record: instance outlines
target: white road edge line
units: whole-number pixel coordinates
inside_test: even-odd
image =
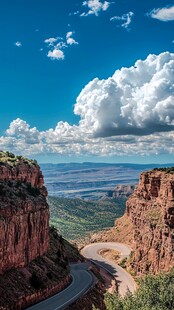
[[[115,279],[117,281],[116,277],[117,277],[116,273],[115,275],[107,269],[107,267],[102,266],[102,265],[91,258],[86,258],[89,260],[96,265],[100,266],[101,268],[105,270],[112,275]],[[118,264],[114,264],[124,271],[127,275],[128,276],[133,279],[133,282],[134,290],[138,289],[137,288],[137,286],[135,281],[133,277],[123,268],[119,265]],[[97,242],[95,243],[90,244],[84,247],[87,248],[94,244],[100,244],[104,243],[103,244],[106,242]],[[130,253],[129,255],[125,255],[120,251],[118,252],[120,252],[122,256],[129,257]],[[84,252],[82,248],[81,253],[85,258],[87,257],[85,257]],[[131,247],[125,244],[130,250],[131,252],[132,248]],[[106,259],[106,261],[109,265],[109,260]],[[99,257],[100,255],[103,260],[102,254],[101,256],[98,252]],[[103,247],[107,249],[109,248],[107,247]],[[107,243],[111,243],[113,242],[109,242]],[[116,242],[116,243],[120,244],[117,242]],[[105,263],[105,261],[102,262]],[[118,286],[120,286],[119,283]],[[112,264],[111,266],[113,267]]]
[[[90,286],[93,281],[93,278],[90,272],[89,271],[85,271],[85,270],[83,271],[89,274],[91,278],[91,282],[88,286],[88,287],[84,289],[84,288],[74,296],[70,299],[64,303],[64,304],[59,307],[54,309],[55,310],[62,310],[60,309],[64,310],[63,309],[62,307],[66,306],[68,302],[69,303],[70,302],[80,294],[84,291],[85,294],[87,288],[87,292],[89,290]]]

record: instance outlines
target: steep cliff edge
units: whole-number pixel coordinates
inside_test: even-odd
[[[115,220],[115,226],[109,230],[94,234],[91,238],[91,242],[98,242],[102,241],[107,242],[114,241],[129,244],[133,250],[131,258],[128,262],[129,267],[133,269],[136,275],[146,274],[147,273],[156,274],[162,271],[169,271],[174,265],[174,168],[159,169],[155,169],[141,174],[138,186],[135,189],[133,193],[128,199],[126,203],[126,210],[124,216]]]
[[[31,161],[20,157],[16,157],[12,154],[8,153],[0,152],[0,273],[8,269],[15,267],[24,267],[31,261],[37,257],[43,255],[48,250],[49,240],[49,208],[46,200],[47,192],[44,186],[43,177],[39,167],[35,161]]]
[[[139,183],[134,192],[129,198],[126,204],[126,212],[128,216],[133,224],[134,242],[134,253],[132,261],[132,266],[137,274],[151,273],[155,274],[163,270],[168,272],[174,265],[174,174],[173,169],[154,169],[154,170],[147,172],[141,174]]]
[[[69,266],[69,261],[75,261],[82,260],[82,258],[76,249],[61,237],[53,227],[49,228],[49,207],[46,199],[47,195],[47,191],[44,185],[44,181],[42,173],[36,161],[26,159],[8,152],[0,152],[0,309],[7,310],[18,310],[23,309],[64,289],[71,281]]]

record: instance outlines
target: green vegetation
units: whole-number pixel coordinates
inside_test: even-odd
[[[157,171],[163,171],[167,173],[174,173],[174,167],[168,167],[164,168],[155,168],[152,170]]]
[[[48,197],[48,202],[50,207],[50,211],[51,219],[50,217],[51,224],[58,228],[59,232],[63,235],[63,237],[69,240],[75,240],[83,238],[88,236],[91,232],[95,232],[109,227],[113,226],[116,218],[122,216],[125,210],[125,199],[115,199],[112,201],[85,201],[81,199],[71,199],[56,197]]]
[[[23,163],[33,166],[38,166],[37,161],[35,160],[29,159],[22,156],[15,156],[14,154],[7,151],[6,152],[0,151],[0,164],[3,165],[1,164],[6,164],[6,163],[10,165],[15,166],[19,164]]]
[[[57,259],[58,258],[60,261],[61,256],[65,254],[65,252],[67,257],[68,257],[69,262],[74,262],[83,261],[83,257],[80,254],[77,248],[69,242],[62,237],[63,236],[59,234],[57,229],[53,226],[51,226],[49,227],[50,231],[50,247],[54,249],[55,249],[56,255],[57,257],[54,261],[58,262]],[[65,251],[59,250],[57,246],[57,240],[62,245]],[[51,254],[52,256],[52,253]],[[65,257],[64,258],[65,260]]]
[[[149,275],[139,279],[139,287],[133,296],[129,291],[123,299],[117,294],[113,294],[106,293],[105,298],[105,302],[107,310],[174,310],[174,269],[170,273],[166,274],[162,274],[155,276]]]
[[[122,259],[119,264],[122,268],[126,268],[127,258],[128,257],[126,257]]]

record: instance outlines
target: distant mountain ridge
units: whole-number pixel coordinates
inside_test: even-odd
[[[139,177],[141,172],[147,170],[154,168],[167,167],[171,166],[171,164],[147,164],[115,163],[99,163],[85,162],[83,163],[72,163],[50,164],[41,164],[41,167],[44,174],[45,180],[49,195],[53,196],[69,198],[80,198],[90,200],[101,199],[105,195],[107,191],[114,190],[115,186],[124,185],[137,185]]]
[[[170,163],[158,164],[154,163],[146,164],[126,163],[108,163],[102,162],[104,163],[92,162],[83,162],[81,163],[71,162],[69,163],[41,163],[39,164],[41,168],[48,169],[53,167],[65,169],[63,168],[72,168],[72,169],[76,168],[80,169],[85,168],[99,167],[97,168],[109,166],[108,167],[114,166],[117,167],[143,167],[148,169],[157,167],[170,167],[174,165],[174,163]]]

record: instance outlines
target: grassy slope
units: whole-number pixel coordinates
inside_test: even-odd
[[[125,243],[131,246],[132,248],[133,236],[133,225],[129,217],[125,214],[120,218],[118,218],[115,222],[115,226],[107,230],[102,231],[93,235],[91,239],[94,241],[92,242],[118,242]]]
[[[122,216],[125,210],[125,199],[115,199],[112,201],[86,201],[79,199],[71,199],[56,197],[49,197],[48,202],[50,207],[51,219],[51,224],[58,228],[59,232],[68,240],[73,240],[85,237],[91,232],[97,231],[113,226],[114,222],[117,217]]]

